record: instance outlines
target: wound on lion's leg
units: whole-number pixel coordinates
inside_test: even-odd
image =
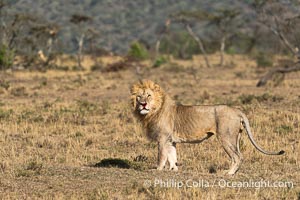
[[[167,150],[168,156],[167,156],[169,164],[170,164],[170,170],[178,171],[176,170],[178,170],[177,163],[177,158],[176,149],[175,145],[177,144],[171,144],[167,146]]]

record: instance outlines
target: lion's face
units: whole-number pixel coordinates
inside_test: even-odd
[[[137,109],[141,115],[145,115],[148,114],[153,107],[154,103],[153,99],[154,93],[151,89],[147,89],[143,90],[141,89],[136,96]]]
[[[132,86],[131,92],[132,96],[131,97],[132,104],[135,111],[136,112],[141,115],[146,115],[155,113],[161,106],[162,98],[162,91],[160,87],[158,85],[151,81],[147,80],[144,80],[139,83]]]

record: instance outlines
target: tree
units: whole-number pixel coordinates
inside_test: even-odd
[[[41,64],[43,69],[49,64],[51,60],[55,59],[55,53],[53,48],[57,39],[57,34],[59,29],[57,25],[50,23],[42,18],[36,16],[31,14],[17,13],[9,13],[3,8],[10,5],[10,4],[0,0],[0,37],[1,39],[0,44],[1,54],[5,57],[11,61],[9,62],[5,61],[6,65],[1,64],[2,69],[6,69],[10,67],[14,68],[13,63],[14,58],[16,54],[21,55],[24,57],[23,61],[21,65],[26,68],[31,67],[33,63],[35,68],[40,68]],[[45,59],[39,59],[42,55],[45,56]],[[35,62],[39,60],[40,62]]]
[[[204,57],[207,67],[210,67],[210,65],[204,45],[201,38],[194,32],[192,28],[192,24],[197,23],[202,23],[202,27],[209,28],[215,27],[218,31],[217,36],[220,42],[220,66],[223,66],[224,62],[224,52],[225,48],[226,40],[234,35],[238,30],[241,25],[242,25],[241,20],[235,20],[240,14],[240,12],[234,9],[218,9],[213,12],[203,11],[205,10],[189,11],[184,11],[174,15],[173,18],[178,22],[184,24],[186,29],[190,35],[197,43]]]
[[[161,28],[157,31],[158,38],[156,42],[155,49],[155,57],[157,58],[159,54],[161,40],[163,36],[169,32],[169,29],[171,22],[170,18],[169,20],[168,18],[165,22],[164,26],[163,27],[159,27]]]
[[[209,13],[208,13],[204,11],[190,12],[184,11],[186,12],[182,12],[172,15],[172,21],[179,23],[184,25],[187,31],[190,35],[197,43],[204,57],[205,62],[207,67],[209,68],[210,66],[206,51],[203,44],[202,39],[193,31],[192,26],[194,23],[195,19],[199,21],[206,19],[209,17]]]
[[[8,68],[13,67],[13,63],[15,56],[15,54],[18,48],[18,45],[20,45],[20,41],[25,41],[19,38],[21,38],[25,35],[24,33],[24,29],[25,29],[35,20],[31,15],[21,14],[11,14],[6,11],[6,7],[10,6],[9,5],[8,3],[4,1],[0,1],[0,36],[1,40],[0,43],[1,59],[0,63],[1,67],[2,70]]]
[[[215,14],[211,14],[209,19],[209,25],[212,26],[216,26],[219,31],[218,37],[220,38],[220,64],[218,65],[223,66],[224,64],[224,53],[226,42],[226,40],[236,34],[238,30],[241,26],[241,20],[235,20],[240,14],[241,13],[237,10],[233,9],[218,9]]]
[[[17,20],[18,19],[14,18],[11,24],[7,25],[6,19],[7,13],[5,9],[6,6],[8,5],[6,1],[2,0],[0,2],[0,39],[1,37],[0,46],[0,66],[2,70],[11,67],[13,63],[14,59],[14,51],[12,47],[13,42],[15,38],[15,32],[10,30],[15,26]]]
[[[257,20],[259,23],[266,27],[274,34],[287,50],[291,53],[293,57],[299,60],[292,65],[287,65],[283,67],[273,68],[262,77],[257,84],[257,88],[263,86],[276,74],[280,73],[282,76],[281,80],[283,80],[285,74],[291,72],[300,71],[300,61],[299,46],[297,46],[297,38],[298,34],[295,27],[300,26],[300,12],[296,9],[294,9],[294,3],[291,1],[287,1],[283,3],[279,1],[273,2],[275,1],[261,0],[256,0],[253,6],[258,15]]]
[[[43,46],[37,46],[38,55],[40,56],[42,62],[44,67],[48,66],[52,60],[55,60],[55,53],[53,52],[53,48],[55,43],[57,39],[57,36],[59,29],[57,25],[48,23],[44,22],[46,23],[41,24],[37,24],[31,27],[30,32],[32,37],[36,40],[35,42],[39,44],[43,44]]]
[[[77,25],[79,36],[76,37],[77,44],[78,48],[77,53],[78,69],[83,70],[82,64],[83,56],[82,54],[84,45],[85,38],[88,31],[89,30],[87,25],[89,24],[87,23],[92,21],[92,18],[88,16],[84,15],[75,14],[71,16],[70,22],[76,25]]]

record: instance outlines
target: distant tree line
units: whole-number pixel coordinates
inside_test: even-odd
[[[152,42],[146,39],[137,38],[131,45],[127,53],[128,61],[146,59],[151,55],[155,55],[157,63],[153,66],[166,61],[159,55],[169,54],[182,59],[189,59],[195,54],[203,54],[207,67],[212,67],[207,55],[213,53],[220,53],[219,67],[224,65],[224,54],[248,54],[253,56],[263,65],[270,65],[266,58],[273,54],[286,54],[294,57],[298,57],[300,36],[298,27],[300,22],[299,5],[299,1],[289,0],[270,1],[268,0],[249,0],[247,1],[242,1],[244,5],[240,8],[233,8],[227,7],[207,10],[199,9],[177,11],[170,14],[156,33],[156,41]],[[37,68],[44,69],[56,67],[54,61],[57,55],[66,53],[62,51],[62,43],[59,37],[61,27],[33,14],[15,13],[11,13],[7,11],[8,7],[12,6],[12,1],[4,0],[0,0],[0,69],[17,68]],[[96,40],[101,36],[95,27],[94,19],[88,15],[77,14],[74,10],[74,14],[70,16],[69,21],[67,26],[71,26],[75,31],[72,42],[76,45],[76,56],[79,70],[83,69],[82,64],[83,54],[89,54],[96,55],[110,53],[105,51],[97,44]],[[13,65],[16,57],[21,56],[24,58],[20,66]]]
[[[57,38],[60,32],[60,26],[54,23],[51,23],[45,19],[34,15],[35,14],[14,13],[12,14],[7,11],[7,8],[12,5],[10,0],[0,0],[0,69],[4,70],[9,68],[16,69],[33,69],[44,70],[56,67],[54,62],[57,56],[63,54],[61,41]],[[76,55],[78,63],[78,69],[83,70],[81,63],[83,58],[84,48],[85,46],[89,54],[92,54],[99,51],[95,45],[95,38],[100,34],[95,30],[91,26],[92,18],[88,16],[77,14],[75,14],[70,17],[70,23],[75,25],[77,29],[74,39],[74,41],[77,45],[77,51]],[[18,65],[14,65],[14,61],[19,59]],[[107,53],[104,51],[100,51],[100,54]]]
[[[170,53],[179,58],[189,58],[194,54],[201,54],[205,55],[209,53],[220,52],[220,65],[223,65],[223,55],[225,51],[230,54],[234,53],[247,54],[258,54],[262,53],[267,54],[290,54],[295,55],[298,53],[300,36],[298,28],[300,24],[299,13],[300,9],[298,1],[278,1],[256,0],[254,1],[245,1],[246,11],[235,8],[217,9],[208,11],[204,10],[199,10],[183,11],[172,13],[169,17],[169,22],[168,27],[163,29],[168,31],[159,31],[158,38],[160,46],[159,50],[163,53]],[[210,65],[208,61],[206,66]]]

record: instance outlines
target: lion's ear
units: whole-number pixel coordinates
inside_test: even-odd
[[[132,95],[136,94],[137,89],[137,85],[135,84],[131,86],[130,91],[130,92]]]
[[[154,90],[158,92],[162,91],[161,90],[161,87],[157,84],[154,84]]]

